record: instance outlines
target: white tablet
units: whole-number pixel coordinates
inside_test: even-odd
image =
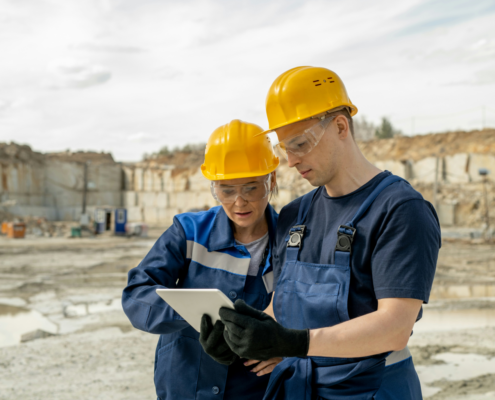
[[[157,289],[156,293],[166,302],[183,318],[195,329],[200,332],[201,319],[204,314],[208,314],[211,318],[213,324],[220,319],[219,314],[220,307],[224,307],[234,309],[232,301],[221,291],[217,289]]]

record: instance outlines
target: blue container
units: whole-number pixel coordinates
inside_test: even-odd
[[[119,235],[123,235],[126,233],[125,228],[125,227],[127,223],[127,210],[123,208],[119,208],[115,210],[115,234]]]

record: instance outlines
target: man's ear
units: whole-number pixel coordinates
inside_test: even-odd
[[[350,132],[350,128],[349,123],[346,117],[342,115],[338,115],[335,120],[338,128],[338,131],[339,139],[346,139]]]

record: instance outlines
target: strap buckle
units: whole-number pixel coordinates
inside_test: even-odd
[[[306,228],[306,226],[302,225],[296,225],[290,229],[289,235],[290,235],[287,245],[287,247],[301,247],[302,241]]]
[[[347,252],[351,253],[352,249],[352,245],[356,231],[356,229],[352,227],[345,225],[340,225],[338,229],[337,235],[338,235],[337,241],[335,249],[337,251]],[[349,230],[353,233],[347,233],[346,230]]]

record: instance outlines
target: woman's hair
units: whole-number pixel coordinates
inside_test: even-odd
[[[276,183],[273,189],[270,193],[269,201],[271,201],[273,197],[275,197],[277,196],[279,191],[278,184],[279,183]],[[273,177],[273,172],[271,173],[272,175]]]

